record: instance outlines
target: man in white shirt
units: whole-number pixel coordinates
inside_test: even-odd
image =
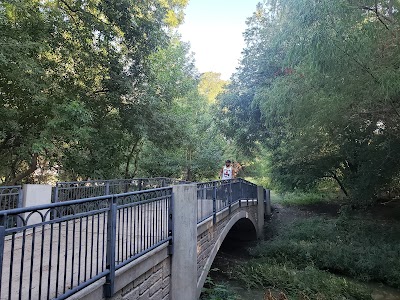
[[[225,165],[221,170],[219,174],[219,178],[222,180],[226,180],[233,179],[235,176],[232,165],[230,160],[226,160]]]

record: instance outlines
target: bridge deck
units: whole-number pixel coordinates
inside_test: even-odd
[[[107,214],[103,213],[98,215],[52,224],[47,224],[34,229],[28,229],[21,233],[6,237],[3,261],[2,284],[0,295],[0,300],[27,299],[51,299],[64,293],[73,287],[90,279],[106,270]],[[134,256],[165,238],[168,234],[165,230],[167,226],[167,222],[161,209],[157,211],[149,209],[142,211],[137,207],[130,211],[125,211],[119,214],[117,229],[116,251],[115,256],[117,265],[128,258]],[[134,224],[128,227],[127,224]]]
[[[107,212],[81,217],[77,219],[31,228],[19,233],[6,237],[4,252],[0,296],[0,300],[29,299],[52,299],[85,282],[107,271],[106,266],[107,225],[108,221]],[[115,259],[117,265],[134,256],[163,240],[168,236],[168,222],[166,215],[165,206],[156,208],[134,206],[118,211],[117,224],[116,228]],[[198,222],[213,214],[213,201],[208,199],[198,199]],[[228,209],[226,201],[218,200],[216,206],[220,213]],[[242,200],[242,205],[253,205],[254,201]],[[231,209],[236,209],[240,205],[236,202]]]

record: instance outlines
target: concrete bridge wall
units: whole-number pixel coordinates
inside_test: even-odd
[[[198,226],[197,247],[197,298],[199,297],[210,268],[219,249],[228,233],[237,222],[242,219],[248,219],[253,225],[253,230],[256,231],[258,221],[257,202],[250,201],[249,206],[239,207],[239,203],[238,203],[232,207],[232,212],[230,215],[228,208],[217,215],[216,224],[213,224],[212,218],[203,222]],[[247,203],[243,201],[242,205],[247,205]]]
[[[232,206],[229,213],[229,207],[217,214],[215,224],[212,217],[197,225],[198,202],[197,202],[196,185],[174,186],[174,236],[172,248],[167,242],[120,269],[116,273],[115,289],[116,293],[111,299],[120,300],[194,300],[199,298],[204,283],[213,261],[224,239],[235,224],[241,220],[248,220],[251,225],[252,230],[256,232],[257,236],[261,236],[264,222],[264,194],[262,186],[258,190],[258,201],[243,201]],[[101,279],[67,299],[76,300],[80,299],[91,300],[106,299],[103,294],[105,279]]]

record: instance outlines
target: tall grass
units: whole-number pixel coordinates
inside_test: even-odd
[[[285,206],[309,205],[320,203],[327,203],[333,200],[337,201],[337,193],[316,191],[314,192],[303,192],[283,193],[281,194],[271,191],[271,199],[272,203],[278,203]]]
[[[289,299],[318,299],[331,300],[344,299],[364,300],[371,299],[371,291],[363,285],[335,276],[311,266],[300,268],[289,262],[284,263],[280,263],[273,259],[269,259],[262,262],[254,261],[248,264],[237,267],[233,273],[235,278],[246,284],[249,289],[259,287],[266,289],[278,290],[285,293]]]
[[[400,288],[400,225],[381,221],[345,218],[333,219],[328,219],[320,217],[316,217],[311,219],[296,221],[280,233],[278,237],[270,241],[263,242],[250,251],[255,257],[274,258],[279,262],[291,262],[300,267],[313,265],[322,270],[328,270],[340,274],[347,275],[365,281],[381,282],[396,288]]]
[[[208,276],[204,285],[201,296],[200,295],[200,300],[239,300],[239,297],[231,290],[230,289],[227,284],[221,283],[215,283],[212,278]]]

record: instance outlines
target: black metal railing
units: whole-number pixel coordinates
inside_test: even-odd
[[[72,182],[57,182],[53,190],[52,202],[60,202],[85,198],[102,196],[106,195],[126,193],[136,191],[166,187],[174,185],[187,183],[186,181],[163,177],[157,177],[153,178],[139,178],[127,179],[105,180],[78,181]]]
[[[115,271],[164,243],[172,244],[172,236],[173,190],[171,186],[109,195],[103,195],[78,200],[62,201],[46,205],[24,208],[18,208],[0,211],[0,299],[64,299],[101,278],[105,278],[105,296],[109,297],[114,294]],[[257,204],[257,186],[243,179],[233,179],[225,181],[214,181],[197,184],[198,212],[197,223],[212,217],[215,223],[217,213],[239,206]],[[108,192],[122,191],[110,182]],[[154,181],[142,182],[142,188],[153,187]],[[60,187],[70,191],[79,190],[80,187]],[[172,184],[172,181],[165,181],[165,185]],[[90,191],[89,186],[88,191],[95,193],[102,189]],[[76,193],[72,195],[88,195]],[[86,187],[80,189],[85,191]]]
[[[0,210],[8,210],[17,208],[21,208],[23,205],[23,191],[22,186],[0,186]],[[7,223],[8,221],[8,226],[13,226],[20,225],[19,219],[15,218],[8,218]],[[0,215],[0,224],[3,224],[3,219]]]
[[[172,239],[171,221],[172,187],[134,192],[61,202],[34,207],[13,209],[0,212],[1,223],[0,229],[0,299],[64,299],[101,278],[106,277],[106,295],[111,296],[113,292],[113,287],[116,270],[158,246]],[[11,218],[21,220],[22,226],[13,226],[7,221]]]
[[[232,205],[238,203],[238,206],[254,204],[257,199],[257,185],[243,179],[239,178],[236,179],[206,182],[197,184],[198,212],[197,222],[199,223],[213,216],[214,224],[215,222],[217,213],[227,208],[231,210]]]
[[[5,210],[22,207],[22,195],[23,191],[22,190],[22,186],[0,186],[0,210]]]

